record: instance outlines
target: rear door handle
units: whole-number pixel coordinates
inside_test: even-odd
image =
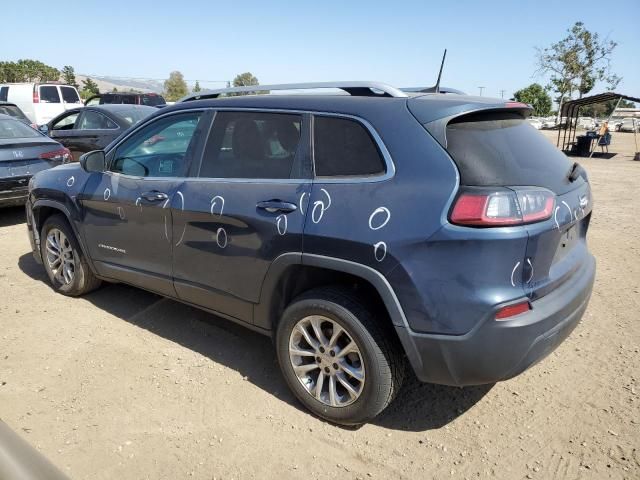
[[[286,213],[290,213],[297,210],[297,205],[292,203],[279,200],[270,200],[266,201],[261,201],[257,203],[257,208],[262,209],[270,213],[275,213],[279,212]]]
[[[168,199],[168,195],[166,193],[157,191],[151,191],[141,194],[141,198],[142,198],[147,201],[151,202],[155,202],[162,201]]]

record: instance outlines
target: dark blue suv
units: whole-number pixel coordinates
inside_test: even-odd
[[[104,150],[86,153],[79,162],[36,174],[31,183],[26,215],[35,258],[42,261],[55,290],[67,295],[82,295],[107,280],[128,283],[215,313],[273,338],[283,375],[295,395],[314,413],[336,423],[361,424],[378,414],[395,398],[409,365],[421,381],[460,386],[489,383],[513,377],[547,355],[568,336],[586,310],[594,279],[595,263],[585,244],[593,204],[587,174],[525,122],[531,109],[525,104],[453,94],[409,94],[380,83],[353,82],[259,87],[262,91],[328,87],[342,89],[342,94],[219,96],[250,91],[250,87],[198,94],[159,111],[124,134]]]

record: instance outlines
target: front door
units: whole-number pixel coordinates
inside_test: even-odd
[[[274,259],[285,252],[302,252],[302,238],[306,209],[300,207],[307,202],[311,184],[307,119],[299,114],[239,111],[219,111],[215,116],[200,167],[195,178],[188,179],[180,188],[180,201],[173,202],[174,250],[173,273],[176,292],[181,299],[248,322],[252,321],[253,305],[258,302],[262,284],[268,269]]]
[[[91,177],[86,186],[81,199],[85,211],[84,225],[85,243],[100,275],[134,284],[167,295],[175,295],[171,278],[171,262],[174,243],[174,234],[172,226],[172,206],[180,202],[181,194],[179,189],[199,148],[201,111],[192,111],[172,114],[158,118],[140,128],[108,153],[108,171]]]

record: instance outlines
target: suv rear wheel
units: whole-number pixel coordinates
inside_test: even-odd
[[[287,383],[299,400],[314,413],[332,422],[343,424],[360,424],[372,419],[385,409],[395,396],[401,386],[405,371],[403,358],[392,334],[385,329],[357,297],[338,288],[331,287],[311,290],[295,300],[285,311],[277,330],[276,343],[279,362]]]
[[[80,296],[95,289],[102,283],[94,275],[90,269],[68,222],[62,215],[53,215],[46,219],[42,228],[40,245],[43,262],[48,276],[53,287],[57,292],[70,296]]]

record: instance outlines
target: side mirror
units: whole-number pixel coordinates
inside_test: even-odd
[[[82,155],[79,160],[81,167],[87,172],[104,172],[106,169],[106,161],[104,151],[100,150],[96,150],[89,152]]]
[[[48,134],[49,130],[47,123],[42,125],[38,126],[38,130],[42,133],[46,135]]]

